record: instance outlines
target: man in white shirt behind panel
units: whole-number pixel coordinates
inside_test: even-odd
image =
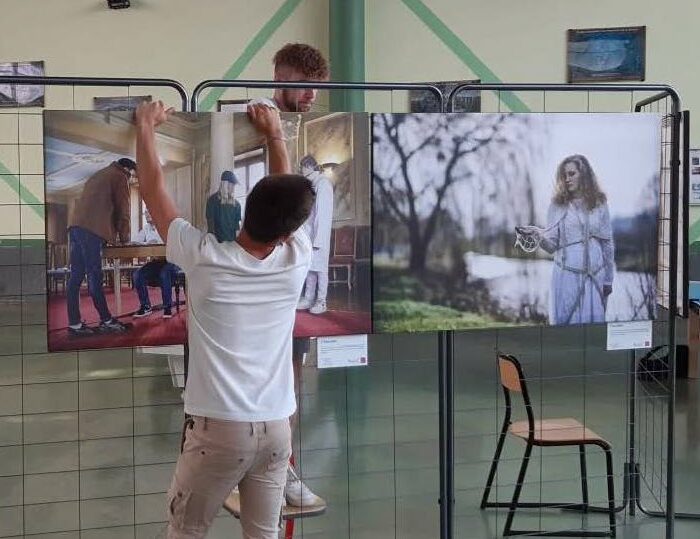
[[[142,229],[138,232],[134,238],[133,243],[138,244],[163,244],[162,240],[156,229],[149,212],[147,209],[144,213],[145,223]]]
[[[328,63],[321,52],[313,46],[302,43],[288,43],[275,53],[273,60],[274,68],[274,80],[280,82],[299,82],[303,81],[320,82],[328,81],[330,72]],[[310,112],[315,103],[318,91],[312,87],[305,88],[276,88],[272,98],[260,98],[252,100],[251,104],[265,104],[282,112]],[[306,484],[302,482],[290,461],[285,495],[287,504],[298,507],[325,505],[325,501],[310,490]],[[301,370],[304,359],[310,348],[310,338],[293,339],[293,362],[298,404],[301,384]],[[298,142],[301,114],[282,120],[283,137],[287,139],[289,155],[293,155],[296,165],[296,154],[294,150]],[[294,433],[295,427],[297,413],[289,419]]]
[[[169,113],[161,102],[142,104],[137,110],[137,163],[142,195],[160,234],[166,238],[167,260],[180,266],[188,278],[188,336],[190,359],[184,411],[194,417],[193,425],[187,429],[184,447],[177,464],[168,499],[169,521],[167,539],[202,538],[231,490],[238,484],[241,498],[241,521],[244,538],[276,539],[291,446],[289,419],[296,409],[291,358],[295,308],[311,259],[312,244],[301,226],[308,217],[316,196],[308,179],[291,174],[277,111],[263,105],[252,105],[248,110],[252,122],[267,140],[270,174],[257,183],[248,195],[244,224],[236,241],[219,243],[213,235],[200,231],[181,218],[166,189],[155,146],[154,128],[166,120]]]

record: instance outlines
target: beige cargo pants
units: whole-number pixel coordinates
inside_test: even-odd
[[[280,516],[288,463],[291,453],[291,433],[288,419],[264,422],[235,422],[194,416],[193,423],[186,426],[183,449],[178,460],[168,497],[168,518],[167,539],[195,539],[204,537],[209,527],[233,488],[238,484],[241,503],[241,522],[244,539],[276,539],[278,535]]]

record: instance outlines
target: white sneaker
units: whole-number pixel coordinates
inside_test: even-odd
[[[312,299],[304,297],[302,297],[299,301],[297,305],[297,310],[307,310],[314,305],[314,303]]]
[[[322,505],[325,503],[323,499],[314,494],[299,478],[291,465],[288,465],[288,471],[287,480],[284,491],[286,502],[288,505],[297,507]]]
[[[327,307],[326,302],[325,300],[317,300],[309,310],[310,313],[313,314],[318,315],[316,314],[321,314],[327,311]]]

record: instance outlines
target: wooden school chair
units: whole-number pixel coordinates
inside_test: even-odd
[[[518,360],[512,355],[498,354],[498,365],[500,380],[505,398],[505,415],[481,503],[481,509],[492,507],[509,508],[502,536],[525,535],[579,537],[615,537],[616,532],[613,472],[611,445],[600,436],[573,418],[543,419],[535,419],[523,370]],[[533,446],[548,447],[578,446],[580,459],[582,503],[548,502],[520,502],[520,496]],[[607,512],[609,516],[609,531],[568,530],[556,531],[528,530],[514,530],[512,526],[516,509],[551,507],[589,512]],[[505,440],[509,434],[524,441],[526,446],[511,501],[507,502],[489,502],[489,496]],[[608,503],[607,509],[589,505],[585,445],[594,445],[599,447],[605,452],[607,481]],[[512,404],[511,393],[518,393],[522,397],[527,419],[512,423]]]

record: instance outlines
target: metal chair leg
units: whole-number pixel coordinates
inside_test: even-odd
[[[611,449],[608,447],[604,447],[606,462],[607,483],[608,495],[609,520],[610,530],[610,537],[616,537],[615,501],[614,494],[614,486],[613,465]]]
[[[480,508],[483,509],[489,506],[489,502],[488,501],[491,489],[495,476],[502,451],[507,433],[508,424],[506,420],[503,425],[501,430],[494,455],[481,501]]]
[[[510,505],[509,510],[505,524],[503,535],[508,536],[513,535],[511,532],[515,511],[517,507],[529,461],[533,446],[529,442],[526,447],[523,459],[518,476],[512,499]]]
[[[589,504],[589,500],[587,478],[586,458],[585,447],[584,445],[579,445],[580,466],[581,472],[582,499],[583,500],[584,512],[586,512]]]

